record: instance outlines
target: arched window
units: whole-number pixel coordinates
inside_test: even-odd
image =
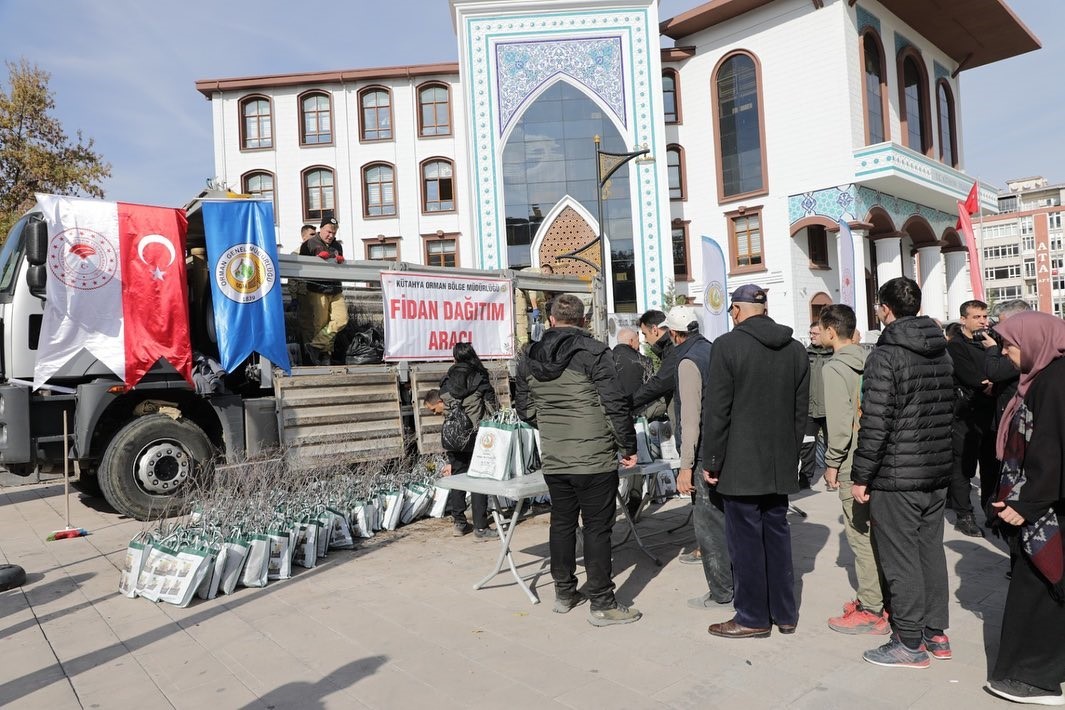
[[[365,166],[362,171],[363,179],[363,212],[365,217],[375,217],[392,216],[396,215],[395,180],[394,168],[386,163],[376,163]]]
[[[672,144],[667,147],[667,168],[669,195],[671,200],[682,200],[686,199],[683,148],[677,144]]]
[[[759,64],[754,56],[745,52],[736,52],[725,57],[716,68],[712,80],[714,100],[713,105],[716,127],[715,139],[717,154],[719,199],[723,201],[759,194],[764,194],[767,190]]]
[[[449,88],[443,84],[429,84],[421,86],[418,91],[419,105],[419,136],[438,136],[451,134],[451,115],[449,97]]]
[[[937,83],[937,98],[939,133],[939,155],[942,162],[953,167],[958,167],[958,155],[956,129],[955,106],[952,92],[949,85],[945,79],[940,79]]]
[[[300,96],[301,132],[301,145],[314,145],[331,144],[333,140],[331,113],[331,99],[329,95],[322,92],[313,92]]]
[[[273,202],[274,208],[274,222],[277,223],[277,209],[274,184],[274,175],[266,171],[253,171],[243,175],[241,179],[243,193],[262,199],[269,199]]]
[[[931,123],[930,124],[928,81],[923,61],[914,48],[908,46],[900,52],[898,60],[898,73],[900,80],[900,114],[904,144],[913,150],[930,155],[932,148]]]
[[[662,82],[663,102],[665,123],[681,123],[679,76],[675,69],[667,69],[663,71]]]
[[[446,212],[455,210],[455,202],[453,172],[453,163],[446,159],[429,159],[422,164],[422,212]]]
[[[392,140],[392,126],[391,95],[387,89],[380,87],[376,87],[363,90],[359,95],[361,138],[364,141]]]
[[[305,222],[319,220],[331,215],[335,216],[336,209],[335,196],[335,178],[333,169],[322,166],[317,166],[303,170],[302,177],[303,209]]]
[[[240,113],[241,117],[240,130],[241,149],[246,150],[266,149],[272,147],[272,116],[270,99],[260,96],[245,97],[240,102]]]
[[[871,145],[888,140],[889,132],[887,121],[887,87],[883,47],[874,29],[866,27],[861,36],[861,55],[863,71],[863,103],[865,111],[865,129],[866,145]]]

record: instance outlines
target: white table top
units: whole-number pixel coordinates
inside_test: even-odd
[[[466,474],[462,474],[438,478],[434,485],[441,488],[463,490],[473,493],[501,496],[513,499],[530,498],[543,495],[549,492],[541,470],[527,475],[500,481],[482,478],[471,478]],[[664,470],[672,470],[671,464],[666,461],[657,461],[650,464],[641,464],[630,468],[618,470],[619,476],[624,478],[654,474]]]

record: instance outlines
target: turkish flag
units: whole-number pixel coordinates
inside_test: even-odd
[[[978,195],[978,181],[973,184],[968,194],[966,199],[963,203],[959,203],[965,210],[968,215],[974,214],[980,210]],[[961,229],[963,225],[960,217],[956,224],[955,229]]]
[[[984,290],[980,265],[979,253],[976,244],[972,227],[971,216],[962,202],[958,202],[957,206],[959,217],[958,222],[968,251],[971,288],[975,299],[984,300]]]
[[[192,358],[189,331],[188,292],[184,257],[187,220],[184,210],[118,203],[120,257],[122,273],[122,307],[124,322],[125,360],[125,381],[130,386],[136,385],[161,357],[167,359],[179,373],[191,382]]]

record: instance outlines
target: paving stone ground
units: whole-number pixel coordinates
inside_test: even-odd
[[[945,540],[951,587],[951,639],[955,657],[921,671],[878,668],[861,661],[861,653],[884,637],[842,636],[824,625],[853,594],[838,497],[823,491],[794,500],[810,517],[790,516],[801,617],[797,634],[760,640],[723,640],[708,636],[706,626],[731,614],[688,609],[685,601],[706,591],[701,566],[679,564],[676,555],[693,544],[690,525],[671,535],[664,531],[683,522],[689,509],[681,499],[651,509],[639,527],[665,563],[658,568],[629,542],[615,549],[614,562],[619,599],[634,602],[645,614],[639,623],[607,628],[589,626],[585,607],[565,615],[552,613],[550,576],[539,577],[536,587],[545,603],[533,606],[507,575],[483,591],[471,588],[493,565],[499,547],[451,537],[449,522],[426,520],[374,538],[353,551],[334,552],[314,570],[300,570],[292,579],[179,608],[118,595],[117,586],[126,544],[142,525],[110,512],[100,501],[76,492],[72,506],[73,524],[91,530],[90,537],[47,543],[46,534],[63,526],[63,486],[53,483],[0,488],[0,560],[25,566],[30,578],[23,588],[0,593],[0,707],[11,708],[592,708],[804,708],[973,710],[1006,706],[981,689],[998,642],[1008,556],[998,541],[961,537],[948,523]],[[532,572],[547,553],[548,515],[522,521],[514,536],[518,562]]]

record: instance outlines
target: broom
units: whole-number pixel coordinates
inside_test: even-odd
[[[55,531],[47,537],[45,541],[51,541],[88,536],[89,532],[84,529],[72,527],[70,523],[69,475],[68,423],[66,410],[63,415],[64,486],[65,508],[65,519],[66,525],[64,529]]]

